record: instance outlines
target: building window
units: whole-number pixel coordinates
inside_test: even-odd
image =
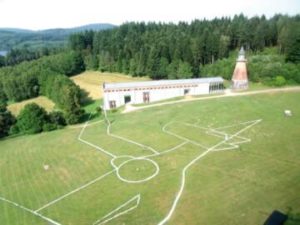
[[[209,93],[218,93],[222,92],[225,88],[223,83],[210,83],[209,89]]]
[[[125,97],[124,95],[124,100],[125,104],[132,102],[131,101],[131,96],[130,95],[126,95]]]
[[[109,101],[109,105],[110,109],[112,109],[116,108],[116,101]]]
[[[145,103],[149,103],[150,101],[150,93],[148,92],[143,92],[143,102]]]

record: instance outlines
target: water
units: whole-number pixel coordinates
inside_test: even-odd
[[[6,56],[8,52],[9,51],[0,50],[0,56]]]

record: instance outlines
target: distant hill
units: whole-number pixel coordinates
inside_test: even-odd
[[[72,28],[60,28],[41,30],[36,31],[16,28],[0,28],[0,51],[8,51],[13,48],[17,48],[21,47],[26,46],[30,48],[47,47],[64,46],[67,42],[67,40],[70,34],[87,30],[99,31],[116,27],[115,25],[109,24],[90,24],[86,25]]]
[[[30,33],[35,31],[26,29],[15,28],[0,28],[0,32],[4,31],[5,32],[9,32],[24,33]]]

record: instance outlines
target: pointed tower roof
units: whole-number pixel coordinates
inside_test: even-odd
[[[245,56],[245,51],[243,46],[242,46],[239,52],[238,56],[237,61],[246,61]]]

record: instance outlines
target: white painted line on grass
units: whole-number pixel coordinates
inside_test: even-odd
[[[145,145],[134,141],[127,138],[122,137],[111,133],[110,128],[111,130],[111,124],[108,118],[106,112],[105,115],[104,113],[105,117],[105,118],[108,124],[107,129],[107,135],[111,136],[118,139],[122,140],[129,143],[134,144],[140,147],[145,148],[151,151],[155,154],[159,154],[159,152],[152,148],[153,147],[147,146]]]
[[[110,160],[110,164],[116,169],[118,169],[118,167],[114,162],[114,161],[119,159],[124,158],[134,159],[134,157],[129,155],[121,155],[123,156],[119,156]]]
[[[92,147],[97,149],[98,150],[99,150],[104,153],[114,158],[116,157],[115,155],[98,146],[91,143],[82,139],[81,137],[85,130],[88,125],[88,120],[83,127],[78,137],[78,139],[79,141],[84,143]]]
[[[124,141],[129,143],[134,144],[144,149],[147,149],[151,151],[155,154],[159,154],[159,152],[150,147],[139,143],[131,140],[127,138],[122,137],[114,134],[111,134],[109,130],[109,132],[108,135],[113,137]]]
[[[186,165],[182,171],[182,176],[180,188],[177,194],[170,210],[166,217],[157,225],[162,225],[166,223],[171,217],[175,210],[184,189],[185,185],[186,175],[186,171],[195,163],[210,152],[215,151],[228,150],[235,149],[239,147],[237,144],[246,143],[244,142],[249,142],[252,140],[242,137],[238,136],[238,135],[261,121],[262,120],[256,120],[238,124],[239,125],[243,124],[250,124],[236,133],[232,135],[226,133],[218,130],[219,129],[226,128],[237,125],[233,125],[225,127],[212,129],[210,128],[205,128],[185,123],[182,124],[192,126],[202,129],[206,130],[208,134],[219,137],[224,138],[224,139],[215,145],[209,148],[199,143],[166,130],[167,126],[175,122],[170,122],[163,126],[162,131],[168,134],[176,137],[184,141],[184,142],[176,146],[161,153],[150,147],[120,136],[112,134],[110,133],[111,124],[108,119],[105,110],[105,118],[108,124],[107,129],[107,135],[117,138],[129,143],[134,144],[147,149],[151,150],[154,154],[146,156],[140,157],[136,157],[127,155],[121,156],[116,156],[105,150],[91,143],[87,142],[87,144],[91,145],[100,150],[113,157],[111,160],[111,165],[115,168],[113,171],[117,170],[117,177],[121,180],[125,182],[132,183],[138,183],[145,182],[151,179],[156,176],[159,172],[159,168],[155,161],[156,171],[152,176],[145,179],[138,181],[130,181],[121,177],[118,172],[121,167],[127,163],[134,160],[140,160],[144,159],[149,160],[148,157],[158,156],[175,150],[188,143],[191,143],[197,146],[204,148],[206,151],[201,154],[197,157],[193,159],[190,163]],[[126,204],[134,199],[134,198],[121,205],[115,210],[111,212],[106,216],[99,220],[94,223],[98,225],[103,224],[127,212],[127,210],[112,217],[106,220],[105,219],[120,209]],[[114,164],[114,160],[123,157],[128,157],[129,159],[117,166]],[[242,141],[228,143],[228,141],[235,137],[242,139]],[[231,147],[223,148],[216,148],[226,143]],[[81,132],[79,138],[82,135],[86,127],[85,125]],[[137,205],[129,209],[131,210],[139,205]]]
[[[189,142],[187,141],[185,141],[180,144],[174,147],[161,152],[157,155],[158,154],[155,154],[147,156],[146,157],[160,156],[167,153],[171,152],[183,146]]]
[[[102,148],[98,147],[98,146],[91,143],[80,138],[78,138],[79,141],[88,145],[94,148],[95,148],[100,151],[106,154],[107,155],[112,156],[110,157],[115,158],[118,157],[113,154],[107,151]]]
[[[189,142],[197,146],[202,148],[207,149],[207,147],[199,143],[194,141],[182,136],[176,134],[170,131],[166,130],[166,127],[170,125],[172,123],[176,123],[174,122],[169,122],[171,123],[167,123],[163,128],[163,131],[168,134],[176,137],[179,139],[183,140],[187,142]]]
[[[36,210],[34,211],[37,212],[38,212],[54,204],[71,195],[91,185],[106,177],[107,176],[116,171],[116,169],[114,169],[110,171],[95,179],[76,189],[75,189],[68,193],[50,202]]]
[[[69,129],[75,129],[82,128],[86,125],[84,124],[86,123],[79,125],[73,125],[66,127]],[[104,120],[98,120],[100,121],[96,121],[88,124],[87,126],[92,126],[99,123],[104,122]]]
[[[186,171],[195,163],[200,159],[219,146],[226,142],[227,140],[224,140],[220,142],[208,149],[193,160],[188,164],[186,165],[182,171],[182,176],[181,183],[179,191],[176,196],[171,208],[166,217],[158,223],[158,225],[162,225],[164,224],[170,219],[174,212],[181,196],[183,192],[185,185],[186,175]],[[242,129],[236,133],[230,136],[228,140],[232,139],[233,137],[237,136],[241,133],[255,125],[260,122],[262,121],[260,120],[254,120],[253,123],[246,127]]]
[[[121,205],[117,208],[109,213],[105,216],[93,223],[93,225],[101,225],[106,223],[116,218],[133,210],[138,207],[138,206],[140,203],[140,198],[141,198],[140,194],[138,194],[123,204]],[[134,201],[136,201],[136,204],[130,208],[117,214],[113,216],[112,215],[116,212],[130,204],[130,203]]]
[[[143,157],[139,158],[133,158],[126,161],[119,165],[116,173],[117,177],[122,181],[128,183],[135,183],[133,184],[142,183],[152,179],[153,178],[159,173],[160,169],[157,163],[153,160]],[[156,170],[155,171],[152,175],[140,180],[131,180],[123,178],[120,174],[119,171],[121,168],[121,167],[134,160],[144,160],[149,162],[153,164]]]
[[[46,217],[39,213],[23,206],[19,204],[2,197],[0,197],[0,201],[1,200],[8,203],[13,205],[36,216],[39,217],[53,225],[61,225],[61,224],[47,217]]]

